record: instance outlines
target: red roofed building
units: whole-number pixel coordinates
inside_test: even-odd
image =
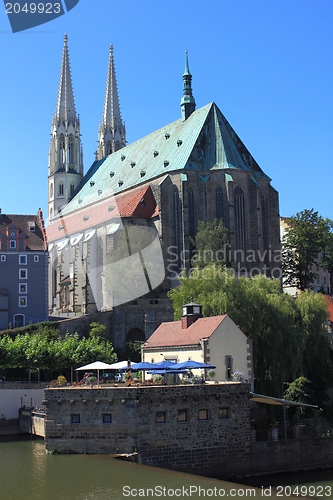
[[[219,381],[232,381],[232,375],[235,371],[243,373],[244,379],[253,384],[254,380],[252,352],[252,343],[227,314],[218,316],[203,318],[201,312],[201,305],[191,303],[183,306],[183,315],[180,321],[165,322],[160,325],[144,344],[142,350],[142,360],[148,362],[158,362],[164,360],[171,360],[178,363],[189,360],[207,363],[216,366],[214,380]]]

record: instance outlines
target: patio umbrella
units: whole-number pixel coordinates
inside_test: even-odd
[[[100,361],[96,361],[87,365],[77,368],[76,371],[85,370],[97,370],[97,375],[98,383],[99,385],[99,371],[102,370],[107,369],[111,369],[112,365]]]
[[[202,362],[197,362],[193,360],[189,360],[184,362],[175,364],[173,366],[171,369],[214,369],[217,367],[216,366],[208,364],[206,364]]]
[[[126,360],[124,361],[120,361],[116,363],[111,364],[109,367],[109,369],[120,370],[127,370],[128,366],[128,361]],[[131,362],[131,368],[135,368],[136,364]]]
[[[166,360],[156,363],[156,367],[157,366],[159,367],[154,369],[156,370],[159,370],[172,369],[175,364],[174,362]]]

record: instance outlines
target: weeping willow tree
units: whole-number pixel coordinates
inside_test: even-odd
[[[258,392],[282,398],[286,382],[291,382],[302,374],[311,380],[317,378],[313,372],[315,364],[321,363],[320,373],[324,372],[327,380],[332,380],[331,351],[325,328],[327,324],[327,309],[322,296],[308,292],[296,300],[281,291],[280,281],[260,275],[251,278],[236,278],[231,270],[215,264],[209,264],[204,269],[195,268],[190,276],[180,276],[180,286],[168,292],[175,308],[175,320],[180,318],[182,305],[193,300],[203,305],[203,316],[212,316],[227,313],[231,318],[253,342],[255,389]],[[323,356],[322,362],[318,356]]]

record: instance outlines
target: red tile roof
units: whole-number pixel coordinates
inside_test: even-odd
[[[94,204],[89,207],[85,207],[62,217],[61,216],[52,222],[47,228],[48,243],[50,243],[86,230],[89,230],[104,224],[110,223],[122,217],[135,217],[150,218],[155,212],[156,203],[150,186],[147,185],[140,188],[121,195],[112,200],[106,199]]]
[[[200,341],[205,338],[209,338],[227,316],[227,315],[204,318],[200,318],[187,328],[183,330],[181,321],[177,321],[162,323],[145,343],[142,349],[148,349],[158,347],[185,346],[200,344]]]

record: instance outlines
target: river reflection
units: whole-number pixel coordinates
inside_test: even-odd
[[[117,460],[107,455],[46,455],[44,442],[40,440],[30,440],[25,440],[0,442],[0,500],[119,500],[139,498],[155,499],[160,498],[189,498],[194,499],[231,497],[237,500],[245,497],[263,498],[261,488],[256,489],[252,486],[247,486],[181,473],[166,470]],[[273,491],[271,497],[275,497]]]

